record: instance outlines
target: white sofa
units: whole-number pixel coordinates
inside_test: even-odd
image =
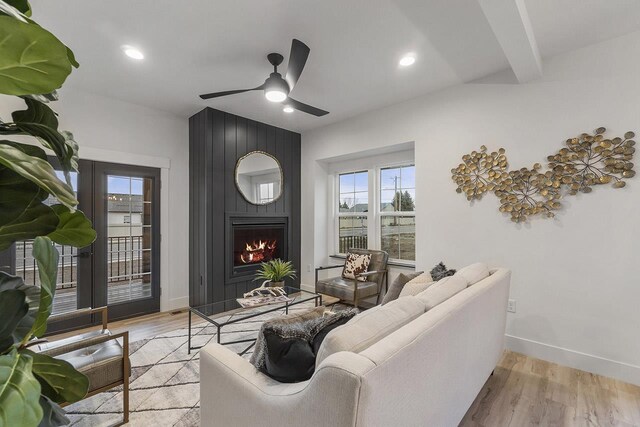
[[[511,271],[495,268],[488,277],[470,285],[445,301],[426,311],[359,352],[343,351],[331,354],[320,362],[311,380],[292,384],[279,383],[256,370],[250,363],[223,346],[211,344],[203,348],[200,354],[201,426],[274,427],[324,426],[328,427],[457,426],[496,365],[502,354]],[[397,305],[404,305],[407,301],[400,298]],[[420,294],[403,298],[421,298]],[[332,331],[331,335],[348,324]],[[464,278],[470,281],[468,272]]]

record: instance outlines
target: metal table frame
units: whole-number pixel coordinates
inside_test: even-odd
[[[272,308],[245,316],[240,316],[235,319],[220,323],[206,315],[198,311],[198,307],[189,307],[188,330],[188,354],[191,354],[191,350],[197,350],[203,346],[191,346],[192,313],[200,317],[216,327],[217,337],[217,343],[221,345],[228,345],[247,342],[252,343],[238,355],[243,355],[255,345],[256,338],[243,339],[225,342],[221,342],[221,329],[226,326],[280,310],[285,308],[285,314],[289,314],[289,307],[290,307],[314,300],[315,307],[322,305],[322,295],[308,291],[300,290],[301,293],[310,295],[293,301],[284,303],[284,307],[281,303],[273,304]],[[249,307],[244,310],[250,310],[257,307]],[[218,314],[224,316],[225,311]],[[222,304],[226,301],[221,301],[220,304]],[[231,302],[236,300],[227,300]],[[237,309],[242,311],[242,308]]]

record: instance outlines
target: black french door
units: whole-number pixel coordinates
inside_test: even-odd
[[[87,307],[108,306],[110,320],[157,312],[160,306],[160,169],[81,160],[77,172],[72,173],[72,184],[79,203],[78,207],[92,221],[98,237],[91,246],[80,249],[62,245],[56,245],[60,254],[56,292],[53,304],[53,315]],[[36,264],[31,255],[32,241],[18,242],[0,254],[0,269],[22,277],[26,283],[38,285],[39,281]],[[88,316],[51,324],[47,333],[58,332],[91,325],[99,322],[100,318]],[[55,168],[57,159],[50,159]],[[56,200],[48,200],[52,205]]]

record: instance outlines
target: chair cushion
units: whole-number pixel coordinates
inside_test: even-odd
[[[353,301],[354,299],[355,287],[356,281],[342,278],[343,277],[336,277],[318,281],[316,285],[316,292],[336,297],[346,301]],[[366,282],[358,282],[358,299],[369,297],[378,293],[378,283],[368,281]]]
[[[75,369],[84,374],[89,378],[89,392],[123,380],[124,371],[123,366],[124,361],[123,356],[123,348],[116,339],[56,356],[56,359],[64,360],[71,364]]]
[[[316,357],[316,367],[330,355],[340,351],[360,352],[386,336],[424,313],[424,303],[415,297],[410,296],[395,300],[383,306],[376,306],[356,316],[344,325],[336,328],[328,334],[322,343]]]
[[[75,350],[78,343],[87,339],[103,335],[112,335],[108,329],[101,329],[99,330],[94,330],[62,339],[51,342],[47,342],[36,345],[30,348],[35,352],[42,353],[47,353],[53,350],[60,350],[64,352],[64,347],[70,347]]]
[[[342,278],[363,281],[368,280],[364,277],[359,277],[359,274],[367,272],[368,270],[371,259],[371,254],[361,254],[347,253],[346,259],[342,273]]]
[[[450,298],[467,287],[467,281],[461,276],[456,275],[452,276],[448,276],[431,285],[424,291],[418,294],[416,298],[423,302],[427,311]]]
[[[406,284],[411,280],[417,277],[424,272],[420,271],[419,272],[409,273],[408,274],[400,273],[394,280],[385,294],[382,300],[382,306],[398,298]]]
[[[490,275],[489,269],[485,263],[478,262],[462,268],[455,274],[462,276],[467,282],[467,286],[470,286],[486,278]]]

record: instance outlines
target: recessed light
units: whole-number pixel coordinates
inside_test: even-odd
[[[126,45],[125,45],[121,47],[124,53],[124,54],[133,59],[140,60],[144,59],[144,54],[138,49],[132,46]]]
[[[401,66],[406,67],[414,64],[416,60],[416,59],[414,54],[407,54],[400,59],[399,64]]]
[[[294,112],[294,108],[290,106],[285,106],[283,109],[284,112],[286,113],[290,113]]]

